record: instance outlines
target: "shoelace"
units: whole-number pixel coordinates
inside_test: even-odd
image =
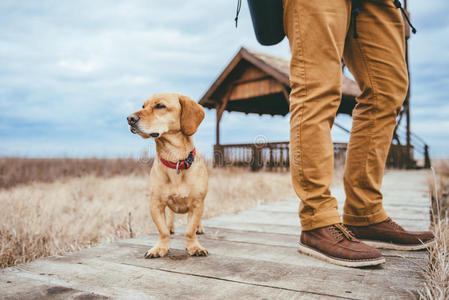
[[[394,227],[400,231],[405,231],[402,227],[391,219],[388,219],[386,222]]]
[[[359,11],[361,4],[361,0],[353,0],[352,3],[351,15],[353,24],[353,36],[354,38],[358,38],[357,27],[357,16],[359,15]],[[412,24],[409,18],[401,4],[402,3],[398,0],[393,0],[394,2],[395,7],[400,9],[402,14],[410,27],[413,34],[416,34],[417,30],[416,29]]]
[[[345,238],[352,241],[358,240],[354,237],[353,233],[342,224],[335,224],[331,226],[330,225],[329,229],[334,237],[339,241],[343,239],[343,237],[347,237]]]

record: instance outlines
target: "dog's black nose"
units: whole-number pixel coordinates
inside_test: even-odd
[[[139,116],[135,114],[132,114],[128,116],[127,119],[129,125],[133,125],[137,123],[140,119],[140,117]]]

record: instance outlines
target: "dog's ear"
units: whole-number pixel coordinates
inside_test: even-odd
[[[200,124],[204,118],[205,114],[202,106],[200,105],[192,99],[186,96],[179,95],[179,99],[181,106],[181,116],[180,118],[181,130],[185,135],[190,136],[194,134],[197,130]]]

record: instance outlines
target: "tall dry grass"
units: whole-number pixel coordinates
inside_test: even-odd
[[[420,299],[432,299],[445,300],[449,299],[449,219],[445,218],[436,223],[434,227],[434,233],[436,237],[436,243],[433,247],[429,249],[429,256],[427,265],[423,268],[424,286],[420,292],[419,291]]]
[[[129,213],[131,217],[131,227],[135,235],[147,234],[156,231],[150,216],[148,207],[149,197],[148,189],[149,177],[145,174],[99,176],[95,173],[74,176],[43,176],[44,180],[53,182],[40,182],[36,179],[5,189],[0,189],[0,245],[0,268],[31,261],[40,257],[70,252],[123,238],[130,238],[129,221]],[[204,219],[225,213],[231,213],[263,203],[282,200],[294,196],[289,173],[274,173],[262,172],[254,173],[248,170],[236,169],[211,169],[210,174],[209,190],[206,200]],[[185,223],[185,216],[179,215],[176,220],[177,225]],[[55,162],[46,162],[46,165],[51,165]],[[67,171],[69,173],[78,174],[77,172]],[[48,170],[56,170],[56,166]],[[19,179],[12,182],[21,182]],[[59,174],[60,170],[53,173]]]
[[[421,299],[439,299],[444,300],[449,299],[449,161],[440,161],[433,170],[433,175],[430,181],[430,185],[432,193],[432,209],[433,229],[436,239],[436,243],[433,247],[429,249],[429,257],[427,265],[423,268],[424,286],[419,294]]]

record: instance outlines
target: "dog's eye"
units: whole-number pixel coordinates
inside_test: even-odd
[[[146,108],[145,107],[145,105],[142,105],[142,109]]]
[[[160,103],[157,103],[154,108],[158,109],[162,109],[166,107],[166,106]]]

